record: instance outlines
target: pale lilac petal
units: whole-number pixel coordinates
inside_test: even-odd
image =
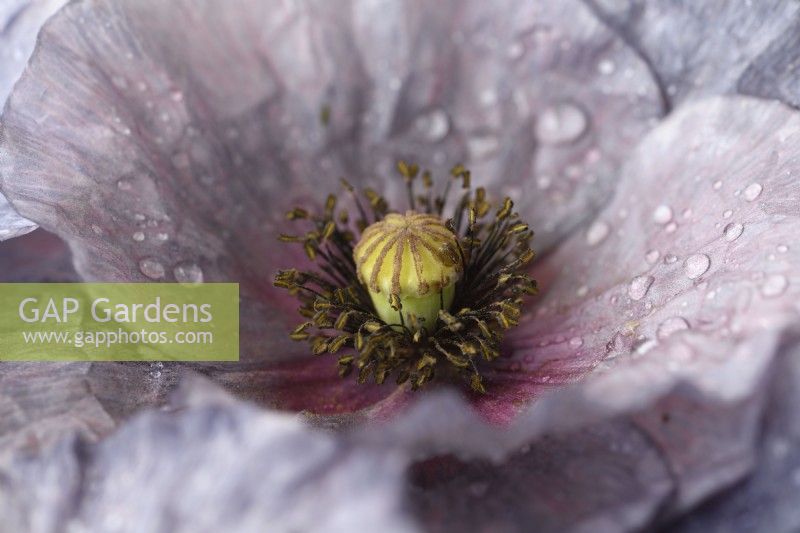
[[[391,3],[357,2],[354,17],[356,38],[378,101],[365,126],[380,170],[389,174],[398,154],[441,168],[461,160],[470,166],[477,185],[488,185],[491,195],[510,194],[529,223],[537,230],[536,248],[544,252],[600,208],[612,193],[621,161],[662,112],[657,87],[642,60],[579,2],[449,1],[432,3],[409,0]],[[391,41],[390,47],[373,45]]]
[[[48,17],[64,4],[66,0],[6,0],[0,7],[0,108],[4,104],[9,93],[22,72],[34,46],[38,30]],[[19,236],[34,230],[37,226],[35,223],[20,216],[0,193],[0,241]]]
[[[11,239],[29,233],[37,228],[37,224],[20,216],[6,199],[0,193],[0,242],[4,240]]]
[[[673,531],[689,533],[724,533],[731,531],[754,533],[762,531],[797,531],[800,527],[800,513],[797,504],[800,494],[800,431],[797,414],[800,407],[800,356],[795,348],[781,360],[775,370],[775,380],[769,391],[769,410],[763,423],[764,430],[759,442],[756,469],[745,481],[731,491],[712,500],[673,525]]]
[[[60,447],[39,459],[19,459],[0,468],[0,505],[3,531],[99,530],[132,531],[265,531],[354,531],[370,529],[395,533],[417,531],[402,507],[402,478],[406,463],[403,455],[346,444],[335,436],[310,428],[293,416],[265,412],[225,397],[221,392],[194,392],[177,413],[152,411],[139,415],[101,443],[92,446],[78,439],[64,441]]]
[[[795,346],[797,336],[789,334],[798,320],[797,294],[800,289],[800,251],[792,240],[800,223],[800,189],[793,175],[800,166],[800,114],[781,104],[739,97],[704,100],[681,108],[643,140],[624,169],[617,195],[597,221],[609,227],[603,238],[586,238],[593,231],[575,236],[540,265],[544,292],[523,326],[509,334],[510,357],[487,369],[488,395],[470,398],[471,410],[454,394],[430,395],[377,430],[365,429],[363,439],[415,450],[423,456],[452,454],[498,460],[524,446],[531,438],[556,431],[569,434],[586,425],[614,418],[628,420],[658,453],[670,473],[671,488],[658,505],[665,517],[681,513],[742,478],[753,466],[764,403],[777,356]],[[620,508],[596,506],[596,512],[607,518]],[[643,287],[640,276],[653,276]]]
[[[780,97],[784,102],[796,104],[796,97],[785,91],[769,90],[779,84],[791,81],[784,75],[796,53],[789,45],[796,36],[798,3],[787,0],[769,0],[730,2],[723,0],[705,0],[701,2],[662,0],[583,0],[597,15],[618,32],[626,43],[638,51],[650,66],[653,75],[658,81],[669,108],[685,100],[710,95],[740,92],[757,96]],[[754,63],[760,69],[774,65],[781,65],[777,71],[752,72]]]

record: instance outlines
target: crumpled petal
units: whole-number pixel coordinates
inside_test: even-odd
[[[7,97],[22,71],[34,47],[36,36],[43,22],[60,7],[64,4],[66,0],[7,0],[0,5],[0,108],[5,102]],[[20,216],[0,193],[0,241],[19,236],[34,230],[37,226],[35,223]]]
[[[768,0],[733,2],[722,0],[705,0],[701,2],[677,2],[669,0],[583,0],[598,16],[617,31],[627,44],[637,50],[650,67],[653,76],[658,82],[667,108],[671,108],[684,100],[717,94],[740,93],[771,98],[778,97],[787,103],[797,105],[797,97],[787,90],[786,84],[796,83],[797,76],[792,74],[795,51],[790,44],[796,40],[798,3],[785,0]],[[778,85],[784,85],[782,90],[777,90]]]
[[[780,361],[774,372],[775,379],[770,388],[769,409],[765,418],[763,434],[759,442],[757,467],[748,479],[724,496],[713,500],[673,525],[672,531],[691,533],[723,532],[795,531],[800,529],[800,513],[797,508],[800,490],[800,426],[797,415],[800,404],[800,352],[795,348]]]
[[[293,416],[265,412],[232,399],[217,391],[196,390],[187,398],[177,400],[182,404],[179,412],[144,412],[99,444],[91,445],[80,439],[67,440],[49,454],[37,459],[20,458],[0,469],[0,532],[81,530],[150,531],[263,531],[265,526],[274,531],[359,531],[365,528],[397,533],[417,530],[400,505],[403,472],[407,462],[402,455],[355,446],[307,426]]]
[[[800,254],[793,240],[800,222],[800,190],[793,175],[800,162],[800,114],[782,104],[738,97],[707,99],[681,108],[643,140],[625,167],[616,198],[585,233],[573,237],[540,265],[543,294],[523,326],[510,333],[509,347],[514,356],[488,369],[487,396],[471,398],[473,413],[455,395],[427,396],[377,430],[365,428],[363,437],[374,443],[399,446],[425,457],[455,453],[467,460],[484,457],[499,461],[538,435],[571,431],[606,419],[626,419],[657,452],[669,472],[671,489],[656,502],[662,516],[680,513],[737,480],[753,467],[761,417],[775,359],[796,346],[797,300]],[[595,503],[594,512],[601,517],[621,511],[627,500],[600,505],[595,495],[578,492]],[[481,421],[483,417],[504,425],[503,430]]]

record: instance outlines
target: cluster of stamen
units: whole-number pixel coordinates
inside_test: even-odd
[[[486,392],[479,368],[500,355],[500,343],[505,331],[518,323],[524,296],[536,293],[536,284],[525,271],[534,254],[529,245],[534,234],[513,209],[513,202],[507,197],[493,213],[484,188],[472,189],[470,172],[461,165],[454,167],[443,191],[435,195],[430,171],[421,173],[418,166],[399,161],[397,169],[407,184],[409,210],[403,215],[391,210],[386,200],[370,188],[359,192],[343,178],[342,183],[359,216],[353,222],[346,207],[337,210],[338,198],[330,194],[320,215],[296,207],[286,215],[291,220],[304,220],[312,227],[303,235],[281,235],[280,241],[300,243],[316,268],[303,271],[292,269],[279,272],[274,284],[295,294],[301,303],[299,312],[307,319],[290,333],[292,339],[309,342],[314,355],[338,354],[339,375],[346,376],[356,370],[358,381],[383,383],[391,374],[399,385],[408,381],[414,390],[438,376],[463,378],[475,392]],[[452,182],[461,181],[462,193],[450,199]],[[449,218],[442,217],[448,201],[455,203]],[[421,177],[423,192],[418,194],[414,185]]]

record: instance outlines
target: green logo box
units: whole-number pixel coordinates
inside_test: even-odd
[[[0,361],[239,361],[239,285],[234,283],[175,284],[171,283],[50,283],[40,284],[21,283],[17,284],[0,284]]]

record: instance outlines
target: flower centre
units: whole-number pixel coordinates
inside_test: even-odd
[[[371,188],[357,189],[344,179],[342,185],[351,201],[351,209],[337,208],[338,198],[330,194],[320,212],[297,207],[286,214],[289,220],[304,221],[309,231],[300,235],[280,235],[280,241],[301,244],[309,260],[315,264],[310,270],[286,269],[276,275],[274,284],[298,297],[300,314],[306,319],[289,334],[292,339],[309,342],[313,355],[332,354],[338,358],[339,372],[343,377],[355,372],[360,384],[371,378],[380,385],[391,375],[399,386],[407,383],[415,390],[437,377],[464,379],[475,392],[486,392],[479,368],[499,357],[504,332],[519,323],[524,297],[536,293],[536,282],[529,277],[525,268],[535,256],[529,245],[533,232],[514,210],[510,197],[493,208],[483,188],[472,189],[470,172],[460,164],[453,168],[441,192],[435,192],[432,174],[400,160],[397,167],[406,184],[408,198],[406,214],[392,209],[388,201]],[[447,217],[443,214],[451,196],[451,184],[460,181],[462,190]],[[415,184],[422,181],[422,192]]]
[[[463,266],[456,237],[437,216],[407,211],[405,215],[390,213],[382,220],[367,227],[353,253],[359,280],[366,286],[377,314],[388,324],[408,325],[413,331],[422,328],[431,329],[436,321],[440,310],[449,310],[455,296],[455,285],[463,271]]]

